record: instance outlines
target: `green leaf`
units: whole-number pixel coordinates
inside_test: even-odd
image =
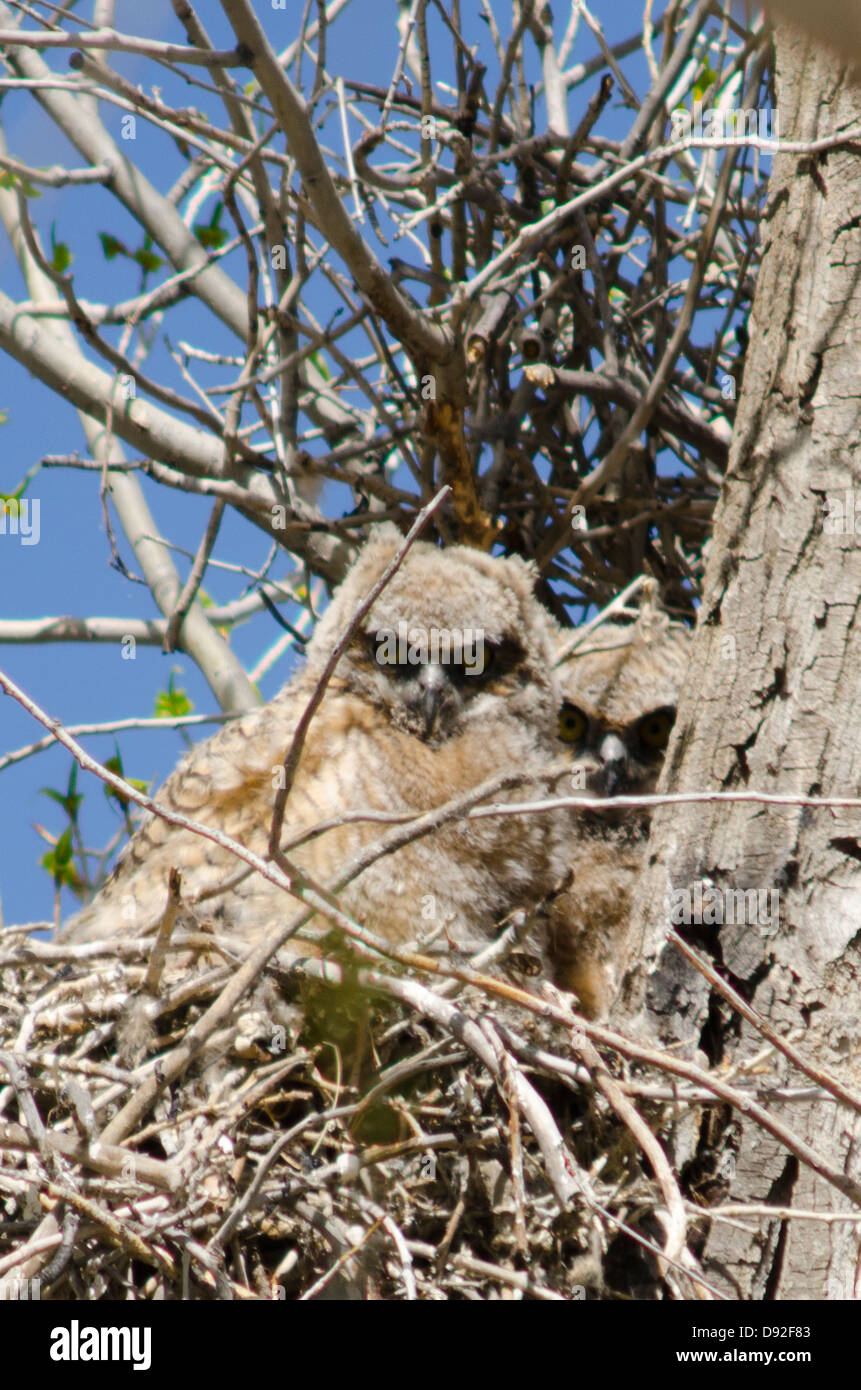
[[[164,259],[143,246],[133,253],[131,257],[146,273],[153,273],[165,264]]]
[[[718,76],[717,72],[711,68],[708,62],[706,62],[695,80],[692,93],[695,101],[701,101],[708,90],[716,81]]]
[[[39,788],[40,793],[45,795],[62,807],[70,817],[74,821],[80,806],[84,796],[79,795],[74,797],[70,800],[67,795],[51,788]]]
[[[83,800],[83,795],[77,793],[77,782],[78,766],[77,762],[73,761],[70,769],[70,773],[66,791],[62,793],[52,788],[41,788],[40,793],[47,796],[61,806],[69,817],[70,822],[76,823],[79,810]]]
[[[106,769],[121,777],[132,786],[143,793],[147,793],[148,785],[144,780],[132,778],[125,773],[119,748],[115,744],[116,752],[114,756],[105,761],[104,765]],[[105,796],[110,801],[114,801],[124,813],[132,803],[125,794],[105,783],[104,788]]]
[[[174,668],[169,679],[167,690],[158,693],[155,703],[155,716],[159,718],[170,718],[181,717],[193,712],[194,707],[185,690],[175,686],[175,678],[178,668]]]
[[[53,269],[60,273],[65,273],[69,268],[72,262],[72,255],[67,244],[60,242],[53,245],[53,254],[51,260],[51,264]]]
[[[28,180],[8,170],[0,170],[0,190],[12,190],[18,187],[25,196],[36,198],[41,197],[41,191]]]
[[[66,867],[71,860],[72,852],[72,844],[71,827],[67,827],[57,841],[54,850],[55,859],[58,866],[62,867]]]
[[[111,261],[119,255],[129,256],[129,254],[122,242],[117,238],[110,234],[104,233],[99,233],[99,238],[101,242],[104,256],[106,260]]]
[[[209,250],[218,250],[226,243],[228,236],[224,229],[217,227],[195,224],[193,230],[196,237],[203,248]]]
[[[70,825],[63,833],[52,848],[41,857],[39,863],[52,877],[56,887],[65,885],[78,892],[84,885],[72,858],[72,834]]]
[[[64,273],[71,264],[72,256],[67,243],[56,241],[56,223],[52,221],[50,237],[52,251],[51,264],[53,268],[60,273]]]
[[[311,360],[322,376],[327,381],[331,380],[331,373],[321,353],[317,351],[310,355]]]
[[[0,513],[5,512],[9,515],[17,517],[20,513],[20,506],[19,501],[25,494],[31,480],[28,474],[14,492],[7,494],[0,492]],[[3,416],[1,423],[5,423],[9,416],[4,412],[0,412]]]

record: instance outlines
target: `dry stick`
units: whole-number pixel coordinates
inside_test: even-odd
[[[354,226],[323,158],[305,105],[282,69],[259,20],[248,0],[222,0],[222,7],[240,43],[248,47],[250,68],[269,100],[275,116],[286,137],[312,205],[316,221],[335,251],[343,258],[357,284],[389,326],[393,334],[414,355],[437,363],[451,359],[455,345],[451,334],[413,306],[403,296]]]
[[[861,1207],[861,1185],[821,1156],[753,1099],[713,1075],[667,1053],[660,1053],[637,1044],[626,1038],[598,1025],[588,1024],[578,1019],[577,1025],[595,1041],[611,1047],[631,1060],[643,1062],[704,1086],[759,1125],[803,1163]]]
[[[574,1175],[578,1170],[548,1106],[517,1068],[509,1074],[511,1098],[527,1121],[541,1150],[548,1180],[563,1211],[572,1198],[579,1194],[592,1201],[585,1175],[576,1180]],[[495,1047],[479,1024],[465,1015],[456,1006],[414,981],[403,979],[386,979],[384,992],[401,1000],[438,1023],[460,1040],[476,1054],[488,1069],[505,1096],[505,1079]],[[376,971],[359,971],[359,979],[379,988],[382,982]]]
[[[226,503],[224,497],[217,497],[214,504],[194,562],[185,584],[175,603],[174,609],[167,622],[162,651],[169,654],[175,650],[183,622],[201,584],[207,564],[219,530]]]
[[[647,580],[648,576],[640,574],[622,591],[594,618],[585,624],[578,625],[571,637],[557,651],[554,667],[562,665],[598,625],[602,624],[616,613],[624,609],[629,599],[634,597]]]
[[[0,689],[17,700],[31,715],[52,732],[55,739],[71,753],[84,771],[92,772],[127,799],[171,824],[198,834],[233,853],[272,882],[289,891],[291,886],[290,879],[282,871],[220,831],[189,818],[162,805],[133,785],[110,771],[88,753],[63,727],[60,721],[49,715],[39,706],[4,672],[0,669]]]
[[[540,565],[546,566],[557,552],[566,543],[575,506],[588,502],[608,482],[613,478],[628,458],[632,447],[652,418],[666,389],[693,322],[697,302],[713,244],[729,193],[730,183],[736,161],[730,153],[723,163],[712,206],[698,246],[695,263],[672,337],[659,362],[645,394],[606,456],[578,486],[562,518],[547,541],[542,544],[537,557]]]
[[[515,1068],[511,1076],[513,1097],[534,1134],[544,1160],[546,1177],[563,1210],[577,1190],[590,1207],[623,1233],[685,1277],[693,1280],[717,1299],[726,1297],[705,1279],[673,1259],[646,1237],[615,1216],[597,1200],[585,1175],[576,1166],[549,1108],[519,1070]],[[436,1021],[478,1056],[500,1085],[502,1076],[495,1049],[478,1023],[420,983],[381,975],[378,971],[361,969],[356,976],[356,984],[372,992],[395,998]],[[473,976],[470,981],[492,995],[510,998],[545,1017],[561,1023],[570,1031],[573,1024],[585,1031],[594,1031],[592,1026],[563,1009],[493,979],[469,972],[440,969],[433,965],[437,973]],[[341,966],[324,959],[303,961],[303,971],[313,978],[336,984],[342,980]],[[504,1037],[513,1036],[507,1026],[496,1020],[494,1031]]]
[[[97,326],[108,324],[124,324],[131,320],[138,322],[175,304],[187,291],[187,285],[206,268],[208,263],[181,271],[159,282],[152,290],[124,301],[116,301],[112,304],[97,303],[85,299],[80,301],[90,321]],[[59,317],[65,319],[69,310],[65,300],[30,300],[19,301],[19,312],[34,317]],[[219,248],[210,252],[210,263],[214,264],[236,249],[240,239],[235,238],[226,242]],[[110,466],[119,469],[128,465],[118,462]],[[75,465],[97,467],[94,463]]]
[[[414,32],[420,0],[412,0],[409,12],[403,21],[399,47],[395,68],[382,108],[380,117],[381,127],[385,128],[394,97],[402,76],[407,54],[407,50]]]
[[[768,793],[753,791],[726,792],[718,791],[654,794],[635,796],[624,795],[612,798],[562,797],[550,800],[481,806],[469,811],[470,818],[476,819],[514,814],[549,812],[562,809],[587,810],[608,810],[705,803],[733,802],[805,808],[861,809],[861,797],[823,797],[789,793]]]
[[[510,1170],[514,1195],[515,1207],[513,1229],[515,1249],[522,1258],[528,1257],[528,1243],[525,1218],[526,1200],[523,1166],[523,1152],[517,1079],[521,1074],[515,1060],[505,1048],[490,1019],[480,1018],[479,1023],[495,1052],[499,1068],[497,1082],[508,1111],[508,1134]]]
[[[142,991],[154,997],[158,995],[158,988],[167,957],[169,945],[181,899],[181,874],[174,866],[169,871],[168,894],[166,905],[157,929],[155,941],[152,948],[146,973],[142,986]]]
[[[275,1160],[299,1134],[318,1123],[328,1124],[331,1120],[352,1115],[357,1109],[356,1103],[339,1107],[334,1107],[322,1113],[306,1115],[288,1130],[278,1136],[259,1160],[254,1176],[246,1190],[231,1208],[221,1226],[210,1239],[207,1248],[212,1251],[220,1250],[232,1236],[242,1218],[252,1207]]]
[[[670,929],[666,937],[725,999],[764,1037],[785,1056],[798,1069],[837,1099],[848,1104],[857,1112],[861,1113],[861,1097],[836,1078],[805,1060],[801,1054],[789,1043],[713,969],[706,959],[685,942],[676,932]]]
[[[719,1103],[719,1098],[702,1087],[670,1085],[661,1085],[652,1082],[620,1081],[619,1086],[624,1094],[649,1100],[666,1101],[676,1105],[681,1102],[703,1105]],[[586,1068],[546,1049],[530,1044],[512,1034],[505,1034],[516,1040],[511,1044],[517,1053],[533,1065],[544,1067],[581,1085],[589,1080]],[[765,1100],[808,1104],[814,1100],[835,1100],[834,1096],[817,1087],[796,1087],[777,1086],[764,1081],[757,1085],[755,1078],[749,1093]]]
[[[24,1058],[17,1058],[11,1051],[1,1050],[0,1055],[0,1064],[5,1068],[17,1098],[20,1114],[25,1122],[26,1128],[32,1136],[42,1160],[48,1165],[49,1160],[56,1161],[49,1142],[49,1137],[33,1097],[26,1069],[27,1063]]]
[[[0,156],[0,169],[13,174],[18,178],[33,183],[41,183],[49,187],[58,188],[70,185],[79,185],[106,181],[111,174],[111,166],[107,163],[69,171],[58,165],[48,169],[38,169],[23,164],[7,156]]]
[[[605,63],[610,67],[618,82],[628,104],[634,107],[642,109],[641,103],[626,78],[614,55],[613,51],[606,41],[600,22],[593,17],[587,7],[584,0],[578,0],[578,9],[600,46]],[[701,0],[701,7],[707,11],[711,6],[711,0]]]
[[[358,852],[328,888],[329,893],[338,893],[360,873],[378,860],[402,847],[439,829],[464,815],[472,815],[478,803],[496,792],[520,786],[525,782],[556,780],[561,776],[570,774],[570,765],[560,759],[539,779],[535,775],[516,772],[500,774],[456,796],[442,806],[417,815],[394,813],[344,813],[339,822],[348,825],[353,819],[395,823],[395,829]],[[549,810],[565,802],[538,802],[542,810]],[[514,802],[513,807],[531,804]],[[590,807],[594,804],[587,800],[584,805]]]
[[[699,0],[696,8],[692,11],[671,55],[661,73],[658,83],[653,86],[644,99],[634,122],[620,149],[621,158],[627,159],[642,147],[656,118],[664,114],[665,98],[680,75],[694,47],[712,7],[711,0]]]
[[[665,1154],[656,1137],[614,1079],[597,1050],[576,1024],[569,1032],[572,1049],[579,1056],[593,1078],[595,1084],[623,1124],[628,1128],[650,1163],[667,1206],[666,1237],[665,1253],[673,1262],[682,1259],[685,1253],[686,1223],[683,1199]],[[562,998],[554,988],[550,997],[556,995],[561,1006]]]
[[[603,1026],[586,1020],[548,1002],[540,1001],[520,990],[503,990],[499,982],[480,976],[472,981],[489,993],[512,997],[517,994],[517,1002],[551,1020],[562,1023],[569,1031],[574,1024],[580,1032],[597,1044],[610,1047],[621,1055],[678,1076],[706,1089],[752,1119],[786,1147],[800,1160],[861,1206],[861,1185],[837,1169],[762,1107],[755,1099],[695,1065],[667,1053],[643,1046],[626,1037]],[[506,1026],[500,1025],[501,1032],[515,1041],[518,1052],[527,1057],[538,1057],[538,1051]],[[439,973],[457,973],[447,970]]]
[[[93,348],[113,366],[117,374],[127,376],[155,399],[183,414],[188,414],[206,429],[216,433],[223,432],[223,421],[214,407],[204,410],[171,388],[162,385],[144,373],[132,360],[116,349],[101,336],[88,318],[74,291],[72,275],[58,272],[42,253],[35,236],[26,199],[21,189],[16,188],[20,226],[27,248],[36,266],[59,288],[67,303],[69,319]],[[239,446],[244,461],[259,466],[266,463],[266,459],[240,442]]]
[[[527,376],[545,389],[560,386],[571,392],[597,397],[634,409],[642,397],[645,386],[645,378],[638,381],[605,371],[588,371],[563,368],[542,363],[525,369]],[[692,444],[710,461],[725,466],[728,455],[729,442],[710,424],[693,413],[683,404],[667,399],[658,403],[655,413],[656,421]]]
[[[131,1229],[126,1221],[120,1221],[96,1203],[65,1187],[50,1183],[46,1186],[48,1194],[63,1201],[105,1230],[117,1245],[135,1259],[156,1267],[171,1280],[175,1280],[177,1272],[175,1263],[165,1250],[147,1244]]]
[[[692,136],[670,141],[640,156],[536,221],[523,227],[512,240],[467,283],[458,285],[454,298],[441,309],[473,299],[510,263],[531,250],[536,243],[565,224],[577,209],[599,201],[608,193],[627,182],[636,174],[654,164],[660,164],[689,149],[730,149],[753,148],[771,152],[811,154],[850,145],[861,136],[861,129],[854,127],[839,135],[831,135],[810,141],[774,141],[751,135],[742,138],[732,137]]]
[[[53,1234],[43,1235],[38,1238],[34,1235],[25,1245],[19,1247],[0,1260],[0,1277],[5,1276],[9,1270],[32,1259],[37,1256],[50,1254],[62,1243],[63,1237],[60,1231],[56,1230]]]
[[[498,146],[503,109],[510,87],[512,72],[520,47],[520,42],[530,22],[536,0],[522,0],[516,25],[509,38],[501,66],[500,81],[495,95],[491,113],[488,146],[490,153],[494,153]]]
[[[528,1273],[478,1259],[460,1252],[452,1254],[445,1251],[445,1263],[485,1279],[491,1279],[543,1301],[569,1301],[563,1294],[536,1283]],[[431,1245],[421,1241],[409,1240],[407,1245],[411,1253],[432,1263],[436,1261],[437,1250]]]
[[[248,55],[243,52],[241,45],[235,49],[206,52],[197,49],[136,37],[104,26],[89,32],[69,33],[65,31],[30,31],[15,29],[0,31],[0,48],[33,47],[40,50],[45,48],[104,49],[154,58],[158,61],[204,66],[248,67]]]
[[[559,202],[564,201],[566,188],[569,180],[574,157],[578,152],[607,103],[612,92],[613,80],[609,73],[603,75],[597,91],[590,101],[583,116],[572,134],[568,138],[560,160],[556,176],[556,197]]]
[[[706,1218],[710,1220],[749,1218],[758,1216],[771,1220],[802,1220],[832,1224],[861,1224],[861,1214],[842,1211],[831,1211],[819,1212],[806,1209],[788,1208],[763,1204],[728,1203],[717,1207],[704,1208],[690,1201],[687,1205],[692,1216],[698,1219]]]
[[[171,729],[210,723],[226,723],[238,717],[238,713],[211,713],[162,718],[156,717],[126,718],[112,721],[68,726],[66,732],[73,736],[113,733],[130,729]],[[50,735],[0,757],[0,771],[38,753],[54,746],[57,740],[54,735]],[[121,624],[126,623],[124,631],[128,631],[127,619],[116,619],[118,635]],[[57,623],[78,620],[53,619]]]
[[[374,1222],[353,1245],[346,1249],[324,1273],[306,1290],[299,1296],[299,1301],[309,1301],[321,1293],[344,1266],[357,1256],[383,1223],[382,1217],[378,1217]]]
[[[446,484],[418,514],[398,552],[367,595],[358,606],[327,661],[310,701],[297,724],[291,744],[283,763],[284,778],[276,793],[267,852],[278,862],[280,855],[280,842],[285,808],[311,721],[320,703],[337,664],[367,613],[399,568],[429,517],[436,511],[452,490]]]
[[[69,1162],[77,1163],[111,1179],[119,1179],[127,1169],[131,1157],[129,1149],[101,1142],[97,1148],[70,1134],[52,1132],[46,1135],[47,1146]],[[182,1179],[177,1163],[134,1154],[134,1175],[140,1183],[174,1194],[180,1189]],[[13,1122],[0,1122],[0,1145],[11,1151],[33,1152],[35,1141],[29,1130]]]
[[[433,1261],[436,1277],[440,1276],[444,1269],[454,1237],[466,1210],[466,1194],[469,1180],[467,1175],[462,1179],[460,1194],[446,1224],[446,1228],[433,1256]]]
[[[352,1201],[363,1211],[380,1223],[383,1229],[390,1237],[400,1259],[406,1301],[415,1301],[418,1297],[412,1259],[405,1237],[391,1214],[354,1187],[349,1194]]]

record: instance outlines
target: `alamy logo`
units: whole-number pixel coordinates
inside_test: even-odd
[[[779,922],[779,889],[719,889],[710,884],[698,881],[691,887],[670,890],[667,900],[667,912],[672,925],[737,925],[758,926],[763,935],[775,935]]]
[[[485,663],[484,634],[481,629],[462,629],[410,628],[404,620],[398,623],[397,631],[391,628],[381,628],[374,634],[377,645],[376,660],[379,665],[424,665],[433,664],[462,666],[467,675],[476,676],[483,674]]]
[[[40,1297],[40,1280],[36,1278],[26,1279],[20,1275],[13,1272],[0,1278],[0,1300],[7,1301],[38,1301]]]
[[[0,498],[0,535],[20,536],[22,545],[37,545],[40,538],[40,499],[24,499],[8,498],[4,501]]]
[[[770,108],[704,108],[702,100],[698,99],[693,102],[693,113],[682,107],[671,112],[672,139],[721,139],[741,143],[750,136],[756,136],[764,140],[779,141],[780,133],[779,110]]]
[[[823,532],[830,535],[851,534],[861,534],[861,494],[856,495],[854,489],[847,489],[841,494],[826,494],[823,500]]]
[[[110,1327],[80,1326],[79,1320],[72,1320],[68,1327],[58,1326],[51,1330],[50,1358],[55,1361],[132,1361],[134,1370],[148,1370],[151,1365],[151,1327]]]

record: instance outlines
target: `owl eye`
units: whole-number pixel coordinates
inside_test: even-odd
[[[564,701],[559,713],[558,732],[560,739],[567,743],[576,743],[583,739],[587,731],[588,723],[586,715],[578,708],[569,702]]]
[[[662,750],[666,748],[675,718],[675,710],[671,709],[657,710],[641,720],[638,727],[639,738],[646,747],[653,750]]]

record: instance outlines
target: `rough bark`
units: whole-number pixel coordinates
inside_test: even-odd
[[[858,796],[861,788],[861,537],[855,534],[852,489],[861,507],[861,399],[858,352],[861,330],[860,156],[857,144],[815,157],[783,153],[776,158],[763,230],[764,252],[751,321],[750,346],[726,481],[719,502],[689,680],[665,768],[663,790],[740,789],[808,795]],[[781,1034],[793,1036],[804,1055],[858,1089],[861,1082],[861,956],[861,812],[828,808],[774,807],[727,802],[665,807],[655,817],[634,936],[638,957],[627,982],[626,1010],[683,1051],[704,1050],[713,1064],[742,1061],[762,1050],[763,1038],[712,994],[707,983],[666,940],[672,890],[695,888],[778,890],[779,921],[757,925],[697,924],[679,927]],[[859,1235],[850,1223],[764,1221],[705,1225],[704,1270],[735,1299],[853,1298]],[[782,138],[809,140],[858,125],[861,91],[841,65],[791,29],[777,32],[777,85]],[[724,1195],[730,1199],[844,1211],[849,1201],[817,1178],[742,1114],[730,1118],[734,1157]],[[776,1114],[847,1173],[859,1178],[859,1116],[847,1105],[818,1099],[771,1105]],[[716,1126],[713,1111],[678,1160],[701,1158]],[[823,522],[849,502],[849,515],[842,535]],[[801,1080],[781,1058],[766,1063],[775,1076]]]

